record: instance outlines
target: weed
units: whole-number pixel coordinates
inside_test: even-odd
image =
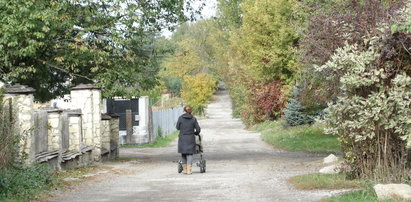
[[[39,191],[44,189],[48,186],[52,184],[53,179],[49,172],[51,172],[48,166],[44,164],[36,164],[31,166],[24,166],[16,168],[10,169],[1,173],[0,174],[0,201],[5,200],[27,200],[36,196]]]

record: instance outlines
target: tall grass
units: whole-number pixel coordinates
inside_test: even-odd
[[[319,153],[341,153],[341,147],[339,142],[336,136],[330,135],[324,133],[324,126],[321,124],[308,125],[292,127],[287,127],[283,126],[283,121],[268,121],[254,126],[250,129],[261,132],[263,140],[275,146],[286,150],[293,151],[303,151]]]

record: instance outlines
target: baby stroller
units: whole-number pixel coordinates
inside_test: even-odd
[[[195,147],[195,153],[193,154],[199,154],[200,158],[201,159],[193,161],[193,165],[194,164],[199,167],[200,167],[200,173],[205,173],[206,171],[206,161],[207,160],[203,159],[203,154],[202,139],[201,135],[195,135],[196,146]],[[183,170],[182,162],[181,158],[178,162],[178,173],[181,173]]]

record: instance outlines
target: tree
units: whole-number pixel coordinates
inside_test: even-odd
[[[158,69],[158,64],[153,43],[156,35],[160,30],[171,26],[176,23],[192,19],[197,11],[190,6],[185,6],[183,0],[140,1],[112,0],[101,1],[85,0],[66,0],[60,1],[30,0],[26,1],[20,0],[12,1],[0,0],[0,24],[2,32],[0,34],[0,70],[2,74],[1,80],[10,83],[19,82],[36,88],[36,99],[44,101],[67,92],[68,88],[79,83],[94,83],[103,88],[103,95],[107,97],[136,95],[140,90],[147,89],[156,84],[156,76]],[[188,11],[189,16],[184,15],[184,11]],[[190,4],[191,0],[185,3]]]
[[[310,115],[305,112],[306,108],[298,101],[298,95],[301,91],[296,87],[294,87],[291,97],[288,99],[288,103],[286,108],[284,112],[285,125],[290,126],[297,126],[306,124],[310,124],[314,123],[314,121],[313,116]]]
[[[268,82],[273,81],[280,80],[287,84],[293,80],[296,71],[295,46],[298,40],[298,36],[291,25],[293,20],[292,15],[294,6],[293,1],[289,0],[268,1],[266,0],[247,0],[242,3],[242,9],[244,13],[243,24],[240,30],[238,43],[241,48],[242,53],[246,66],[252,73],[252,78],[256,80]]]
[[[190,76],[188,75],[184,77],[183,88],[181,94],[182,98],[186,101],[187,104],[193,107],[193,112],[197,114],[203,114],[207,104],[208,104],[212,95],[215,90],[216,86],[216,82],[214,78],[209,74],[201,73],[194,76]]]
[[[211,96],[215,89],[217,80],[219,79],[218,72],[218,61],[217,56],[219,44],[218,43],[221,38],[221,32],[217,29],[215,20],[212,19],[199,21],[193,24],[184,24],[178,28],[169,41],[171,47],[175,47],[174,51],[163,59],[161,75],[163,80],[168,84],[169,91],[174,91],[180,87],[178,81],[182,81],[181,91],[181,95],[185,102],[192,105],[195,113],[202,114]]]
[[[241,7],[240,5],[243,0],[218,0],[218,6],[217,13],[218,19],[217,19],[220,24],[220,25],[226,32],[227,33],[234,30],[239,28],[242,24],[242,17],[241,19],[242,12]]]

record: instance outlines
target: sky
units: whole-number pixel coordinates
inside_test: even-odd
[[[208,19],[215,16],[216,14],[217,1],[215,0],[202,0],[205,1],[205,5],[206,4],[202,11],[202,15],[201,13],[200,19]],[[162,35],[168,38],[171,37],[172,34],[173,33],[167,30],[163,30]],[[198,7],[202,2],[197,1],[194,5]]]
[[[216,12],[216,8],[217,4],[216,0],[208,0],[204,3],[206,3],[206,5],[203,10],[202,15],[203,18],[206,19],[210,18],[214,16],[215,16]]]

